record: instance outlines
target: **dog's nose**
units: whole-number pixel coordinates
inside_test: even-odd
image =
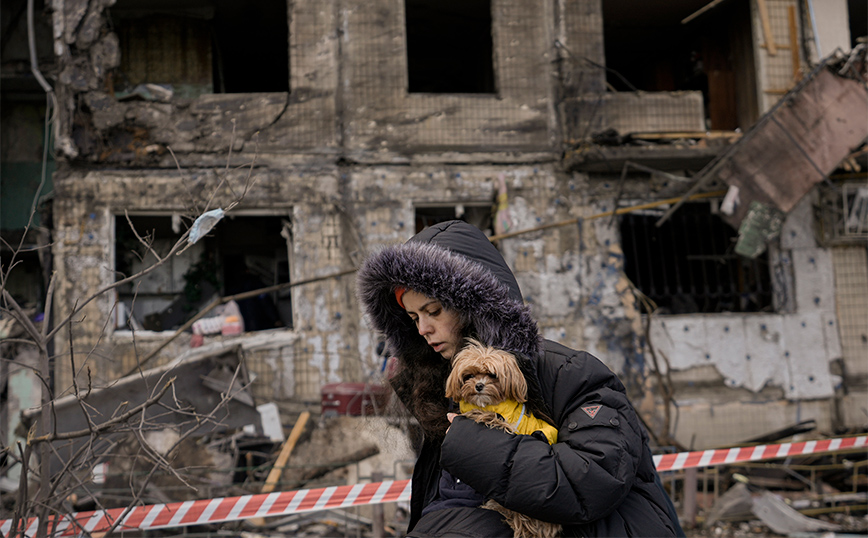
[[[482,392],[485,386],[483,383],[477,383],[475,386],[476,391],[478,392]]]

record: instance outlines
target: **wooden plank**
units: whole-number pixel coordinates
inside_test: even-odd
[[[798,45],[798,32],[796,22],[796,11],[795,6],[790,5],[788,9],[789,37],[789,48],[791,53],[793,76],[794,81],[800,79],[800,61]]]
[[[730,130],[714,130],[710,131],[694,131],[672,132],[664,132],[656,133],[642,132],[630,133],[631,138],[636,138],[649,140],[658,139],[678,139],[682,138],[713,139],[726,138],[724,139],[739,138],[743,135],[743,133]]]
[[[726,0],[713,0],[708,4],[704,6],[690,15],[681,20],[681,24],[686,24],[692,20],[699,16],[705,12],[710,10],[715,7],[721,3]]]
[[[269,493],[273,491],[294,448],[304,429],[310,414],[308,411],[304,411],[299,417],[293,428],[289,437],[282,448],[278,457],[263,486],[261,493]]]
[[[774,56],[777,54],[777,49],[771,28],[767,5],[765,0],[756,0],[761,21],[765,43],[766,44],[769,55]]]

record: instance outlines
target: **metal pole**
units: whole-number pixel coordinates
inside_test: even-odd
[[[385,523],[383,504],[374,504],[372,507],[372,538],[384,538]],[[371,473],[371,479],[372,483],[382,482],[383,478],[383,473],[379,471],[375,471]]]

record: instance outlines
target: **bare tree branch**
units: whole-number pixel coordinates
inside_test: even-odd
[[[107,431],[114,425],[123,422],[154,404],[159,400],[174,383],[176,378],[172,377],[163,387],[159,392],[142,403],[122,414],[96,426],[92,429],[61,433],[56,433],[35,437],[28,436],[28,444],[35,445],[39,443],[78,438],[89,435],[94,433]]]

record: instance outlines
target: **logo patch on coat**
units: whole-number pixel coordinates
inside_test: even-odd
[[[591,406],[588,406],[580,408],[592,419],[595,418],[596,414],[597,414],[601,407],[601,405],[595,405]]]

